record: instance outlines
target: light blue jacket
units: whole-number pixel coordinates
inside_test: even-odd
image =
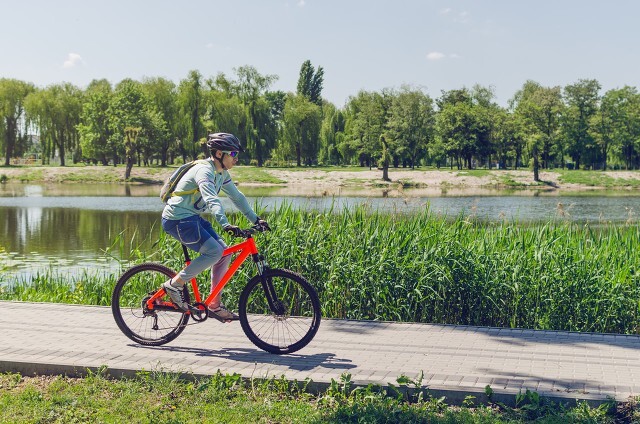
[[[221,189],[227,195],[232,202],[251,223],[256,222],[257,216],[242,193],[238,189],[233,182],[227,169],[220,173],[216,172],[213,161],[210,157],[206,162],[194,165],[181,179],[176,186],[174,195],[168,201],[162,213],[163,218],[171,220],[178,220],[204,213],[208,210],[212,213],[218,223],[223,227],[229,224],[218,195]],[[176,195],[181,192],[186,192],[190,194]],[[193,192],[196,188],[198,191]]]

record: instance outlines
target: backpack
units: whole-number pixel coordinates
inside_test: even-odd
[[[175,192],[175,188],[180,180],[186,173],[190,169],[197,164],[210,163],[205,160],[195,160],[190,162],[189,162],[182,165],[167,178],[160,191],[160,199],[165,203],[174,195],[179,195],[192,194],[200,190],[197,188],[192,190],[180,192]]]

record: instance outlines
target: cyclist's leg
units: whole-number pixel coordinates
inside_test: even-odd
[[[193,278],[205,269],[211,266],[220,260],[224,249],[217,241],[218,237],[216,233],[211,234],[210,230],[211,226],[207,221],[197,215],[186,219],[175,221],[169,221],[167,224],[163,219],[163,229],[190,249],[201,253],[198,257],[192,260],[190,264],[178,273],[172,280],[171,285],[176,286],[181,286]]]
[[[231,261],[231,255],[227,255],[220,258],[216,263],[211,266],[211,292],[215,289],[228,269]],[[209,315],[223,321],[228,321],[237,320],[238,316],[232,312],[228,311],[221,303],[221,293],[219,293],[212,301],[208,308],[213,312]],[[219,243],[222,250],[224,250],[227,246],[225,242],[219,237],[208,221],[203,224],[203,228]]]

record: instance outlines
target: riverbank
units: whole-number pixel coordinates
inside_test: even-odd
[[[338,187],[345,188],[386,188],[400,191],[404,188],[441,189],[530,189],[552,191],[611,190],[627,190],[640,189],[640,171],[579,171],[557,170],[541,171],[539,182],[534,181],[532,172],[528,170],[457,170],[428,168],[408,169],[398,168],[389,170],[390,183],[382,180],[382,170],[355,167],[273,168],[261,168],[245,166],[237,166],[232,173],[239,186],[275,186],[307,188],[311,187],[317,190],[330,190]],[[58,167],[54,166],[13,166],[0,168],[0,181],[11,182],[72,183],[112,183],[125,182],[125,167],[85,166]],[[133,184],[161,184],[176,167],[134,167],[129,182]]]

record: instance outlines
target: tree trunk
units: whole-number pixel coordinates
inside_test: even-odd
[[[130,156],[128,156],[126,160],[126,167],[125,176],[125,180],[129,180],[131,173],[134,161],[134,158]]]

